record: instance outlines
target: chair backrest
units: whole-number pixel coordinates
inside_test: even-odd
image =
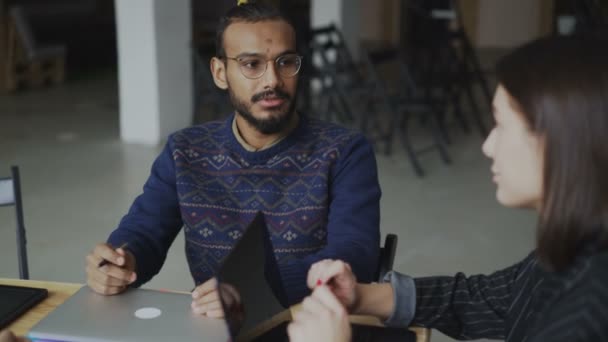
[[[21,198],[20,177],[18,166],[11,166],[11,177],[5,178],[0,178],[0,206],[14,206],[16,215],[17,227],[16,226],[18,256],[19,264],[19,273],[21,279],[29,279],[29,273],[26,246],[26,239]]]
[[[320,52],[317,48],[322,47],[323,51],[329,55],[330,55],[330,61],[341,64],[342,67],[349,68],[354,66],[354,59],[346,44],[342,33],[336,25],[332,23],[326,26],[315,28],[310,31],[310,48],[314,51]]]
[[[375,278],[380,282],[382,282],[382,280],[386,274],[393,269],[394,261],[398,240],[398,236],[394,234],[387,234],[384,245],[380,250],[380,255],[378,263],[378,266]]]

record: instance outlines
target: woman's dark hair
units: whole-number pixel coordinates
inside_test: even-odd
[[[225,57],[224,42],[223,44],[225,30],[230,25],[236,22],[240,22],[255,23],[263,21],[282,20],[286,22],[295,29],[293,23],[278,9],[272,6],[250,1],[249,3],[236,6],[232,8],[222,17],[220,19],[216,32],[216,57]]]
[[[541,137],[544,143],[543,196],[537,231],[537,254],[543,265],[549,270],[558,271],[568,267],[585,246],[595,246],[605,250],[608,243],[608,39],[599,36],[587,35],[580,36],[544,38],[525,45],[506,56],[497,65],[498,82],[506,89],[529,124],[530,129]]]

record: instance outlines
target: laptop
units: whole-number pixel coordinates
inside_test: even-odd
[[[249,332],[262,322],[286,310],[281,302],[285,301],[285,292],[280,284],[278,268],[263,215],[259,212],[224,261],[218,272],[218,290],[224,307],[228,309],[224,284],[228,284],[239,291],[245,315],[234,315],[233,311],[226,310],[226,321],[199,316],[192,313],[190,305],[192,300],[189,294],[143,289],[131,289],[122,294],[114,296],[105,296],[97,294],[85,286],[30,330],[28,337],[34,341],[99,342],[123,341],[127,342],[142,341],[157,342],[174,340],[187,341],[226,341],[241,336],[240,332]],[[271,287],[272,279],[276,282]]]
[[[217,276],[219,292],[231,336],[234,341],[248,341],[259,338],[268,331],[286,327],[286,323],[291,318],[287,302],[286,292],[282,285],[279,269],[263,214],[259,211],[256,216],[229,256],[224,260]],[[237,291],[240,297],[241,307],[234,309],[229,308],[231,292],[226,286]],[[286,328],[282,333],[286,336]]]

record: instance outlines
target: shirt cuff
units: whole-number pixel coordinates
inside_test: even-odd
[[[416,302],[416,292],[415,283],[412,277],[398,273],[394,271],[389,271],[383,279],[383,282],[390,282],[393,289],[393,296],[394,308],[392,313],[388,319],[384,323],[386,326],[399,328],[408,327],[413,319],[415,314]]]

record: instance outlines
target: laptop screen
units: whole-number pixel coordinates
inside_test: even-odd
[[[230,332],[233,337],[246,333],[261,323],[284,311],[286,307],[286,295],[282,286],[278,267],[262,212],[259,212],[223,263],[218,275],[218,290],[221,298]],[[235,296],[239,296],[241,305],[237,307],[231,305]]]

